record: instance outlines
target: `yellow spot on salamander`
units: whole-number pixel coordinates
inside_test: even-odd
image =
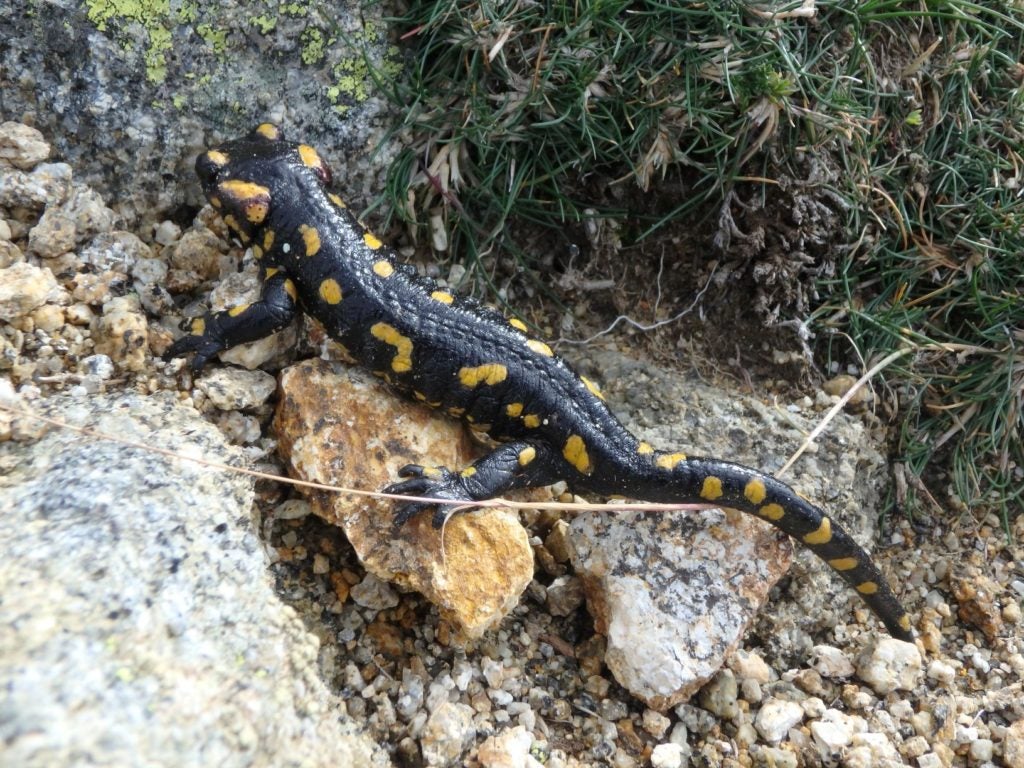
[[[586,377],[580,376],[581,380],[589,391],[600,400],[604,400],[605,398],[595,383]]]
[[[554,355],[554,353],[548,345],[540,341],[531,339],[526,342],[527,347],[533,351],[542,355],[550,357]]]
[[[318,291],[321,298],[325,303],[333,305],[339,304],[342,299],[342,291],[338,282],[332,278],[327,278],[321,282]]]
[[[644,455],[648,455],[654,452],[654,448],[648,443],[644,441],[640,441],[637,447],[637,453]]]
[[[472,466],[468,466],[461,471],[460,474],[463,478],[468,478],[476,474],[476,468]]]
[[[704,479],[700,493],[701,498],[711,501],[718,500],[723,494],[721,479],[715,476],[709,476]]]
[[[250,306],[249,302],[244,304],[236,305],[228,310],[228,315],[231,317],[236,317],[242,314],[248,310]]]
[[[454,299],[453,295],[444,291],[436,290],[430,294],[431,298],[444,304],[450,305],[453,303]]]
[[[507,367],[496,362],[473,367],[464,367],[459,370],[458,377],[461,384],[467,387],[473,388],[483,383],[492,386],[500,383],[507,378]]]
[[[450,407],[446,410],[448,414],[454,417],[458,417],[462,416],[465,412],[465,408],[459,407]]]
[[[244,207],[246,219],[251,223],[259,224],[264,221],[269,211],[269,201],[263,200],[256,200],[248,203]]]
[[[523,417],[523,421],[524,425],[528,428],[535,428],[541,425],[541,420],[539,416],[535,414],[528,414]]]
[[[275,235],[274,231],[268,228],[265,232],[263,240],[263,248],[265,252],[269,252],[273,246]]]
[[[417,391],[413,391],[413,395],[415,399],[422,402],[426,401],[427,396],[421,392]]]
[[[328,196],[331,201],[339,208],[344,209],[348,207],[341,197],[331,192]]]
[[[321,241],[319,233],[315,227],[309,226],[304,224],[299,226],[299,231],[304,243],[306,254],[308,256],[313,256],[321,249]]]
[[[858,560],[852,557],[831,559],[827,561],[829,566],[838,571],[844,571],[854,569],[858,564]]]
[[[578,470],[581,474],[590,474],[592,467],[589,456],[583,439],[578,435],[571,435],[568,439],[563,449],[563,455],[568,462]]]
[[[375,274],[382,278],[386,278],[392,275],[394,271],[393,265],[389,262],[385,260],[378,260],[373,264],[372,268]]]
[[[372,232],[365,232],[363,238],[365,245],[373,250],[379,249],[383,244]]]
[[[776,521],[781,520],[784,516],[785,513],[783,508],[779,504],[773,503],[765,505],[758,510],[759,515],[769,520]]]
[[[280,271],[278,267],[268,267],[265,272],[264,279],[268,279],[272,277]]]
[[[207,159],[213,164],[219,167],[226,165],[229,161],[228,157],[224,152],[217,150],[211,150],[206,153]]]
[[[297,301],[297,289],[294,283],[291,279],[286,279],[283,285],[283,288],[288,296],[290,297],[293,302]]]
[[[409,371],[412,367],[411,357],[413,346],[412,341],[398,332],[394,327],[386,323],[378,322],[371,327],[371,335],[380,340],[396,348],[396,354],[393,359],[391,365],[393,371],[400,373]]]
[[[434,466],[428,466],[423,468],[422,473],[424,476],[430,479],[438,479],[442,476],[442,472],[438,467]]]
[[[259,260],[263,257],[264,253],[262,248],[258,245],[252,245],[252,251],[254,259]]]
[[[751,503],[756,505],[761,503],[766,498],[766,488],[764,483],[761,479],[754,478],[747,483],[744,489],[744,496]]]
[[[525,466],[532,462],[536,456],[536,449],[532,446],[528,446],[518,453],[518,462],[520,466]]]
[[[190,325],[190,331],[191,335],[200,336],[205,333],[205,319],[201,317],[194,318]]]
[[[222,207],[222,202],[219,197],[214,195],[209,198],[209,202],[214,208],[219,209]]]
[[[875,594],[878,590],[878,584],[872,581],[866,581],[856,586],[855,589],[861,594],[868,595]]]
[[[901,628],[910,633],[912,627],[911,621],[909,615],[905,614],[898,619],[898,623]]]
[[[525,323],[517,318],[510,318],[508,321],[509,325],[525,333],[528,329]]]
[[[815,531],[808,534],[803,537],[803,541],[807,544],[812,545],[819,545],[828,543],[831,539],[831,526],[829,518],[823,517],[819,528]]]
[[[516,402],[506,405],[506,413],[509,417],[516,418],[520,416],[524,407],[523,403]]]
[[[270,196],[270,189],[254,182],[245,181],[240,179],[229,179],[219,184],[218,188],[222,195],[241,201],[247,201],[257,198],[263,199],[269,202]]]
[[[686,456],[684,453],[660,454],[655,461],[656,466],[663,469],[670,470],[674,469],[678,464],[686,460]]]
[[[280,139],[280,130],[274,125],[270,123],[261,123],[255,130],[256,133],[269,140],[274,141]]]
[[[225,214],[222,218],[226,226],[237,234],[241,234],[241,230],[239,225],[237,221],[232,214]]]
[[[305,166],[316,169],[323,167],[323,162],[316,150],[311,146],[304,144],[300,144],[297,149],[299,155],[301,160]]]

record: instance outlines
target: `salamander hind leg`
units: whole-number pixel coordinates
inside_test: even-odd
[[[431,501],[399,502],[396,508],[394,524],[399,527],[420,513],[434,506],[433,525],[440,528],[457,507],[476,501],[493,498],[511,489],[546,486],[559,479],[556,473],[558,464],[547,445],[522,442],[505,443],[472,464],[457,472],[444,467],[426,467],[414,464],[406,465],[399,470],[399,475],[408,479],[386,486],[384,493],[423,497]]]

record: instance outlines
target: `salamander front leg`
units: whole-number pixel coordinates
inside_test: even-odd
[[[457,473],[444,467],[426,467],[414,464],[406,465],[399,470],[399,476],[409,479],[387,486],[384,493],[427,497],[431,499],[449,500],[451,503],[419,502],[400,502],[396,508],[394,524],[399,527],[416,515],[434,506],[433,526],[439,529],[453,512],[453,507],[476,501],[493,498],[513,489],[550,485],[560,479],[560,458],[546,445],[521,442],[506,443]]]
[[[173,343],[162,356],[166,360],[195,351],[191,366],[198,373],[216,353],[243,343],[263,338],[287,326],[293,319],[297,311],[295,286],[283,273],[272,276],[264,282],[260,300],[251,304],[235,306],[225,311],[211,312],[186,322],[186,329],[189,333]]]

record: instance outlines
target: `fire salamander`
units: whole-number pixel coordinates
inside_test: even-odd
[[[858,592],[895,638],[912,639],[911,623],[880,571],[841,526],[781,482],[756,470],[724,461],[659,450],[632,435],[608,409],[597,386],[575,372],[520,321],[445,290],[397,259],[397,254],[359,224],[340,198],[329,191],[332,176],[327,164],[310,145],[286,142],[279,127],[263,123],[248,135],[200,154],[195,167],[207,198],[239,240],[251,249],[260,266],[262,293],[258,301],[190,320],[187,334],[170,347],[165,358],[195,353],[191,366],[197,372],[219,351],[264,337],[288,325],[300,310],[314,316],[359,362],[402,393],[466,422],[500,442],[493,451],[461,470],[408,464],[398,474],[405,479],[386,488],[388,492],[465,502],[496,497],[511,489],[547,485],[563,479],[575,490],[667,503],[712,503],[739,509],[767,521],[811,549]],[[398,525],[430,507],[426,503],[406,503],[396,510]],[[439,525],[449,513],[437,508],[433,520]]]

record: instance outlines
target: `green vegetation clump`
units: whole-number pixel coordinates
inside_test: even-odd
[[[1024,69],[1024,3],[1001,0],[795,0],[791,2],[625,2],[610,0],[551,2],[413,2],[394,28],[411,51],[405,78],[378,77],[378,85],[403,107],[402,129],[412,140],[391,166],[388,192],[393,210],[424,227],[441,212],[450,251],[463,259],[500,249],[521,253],[509,232],[509,221],[559,228],[592,217],[628,217],[633,238],[655,237],[664,223],[722,218],[737,183],[776,184],[797,154],[815,153],[833,171],[819,182],[847,215],[847,245],[822,257],[836,261],[835,277],[825,284],[809,326],[836,360],[857,360],[864,370],[896,350],[906,352],[875,386],[900,423],[894,457],[927,484],[926,466],[946,468],[951,479],[917,497],[947,500],[951,491],[965,506],[1011,514],[1024,508]],[[628,196],[602,195],[611,185],[653,190],[667,173],[685,194],[668,210],[608,203]]]

